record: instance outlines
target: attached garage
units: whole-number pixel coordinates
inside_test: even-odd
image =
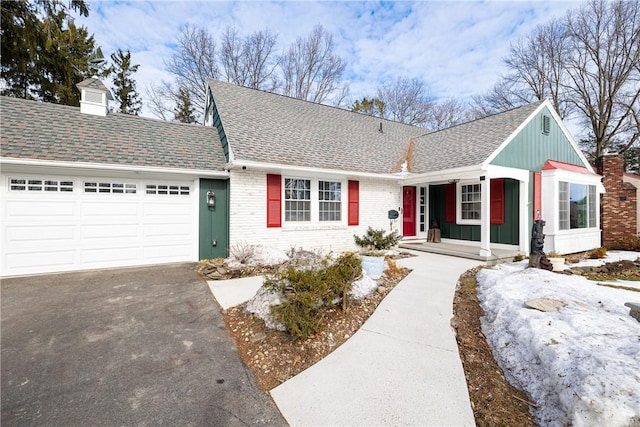
[[[0,276],[8,276],[193,261],[197,261],[202,252],[212,256],[226,256],[228,244],[226,191],[228,176],[218,134],[211,128],[109,113],[103,105],[104,114],[89,113],[77,108],[5,97],[0,97],[2,119],[0,136],[2,144],[0,183]],[[217,184],[218,205],[210,207],[200,195],[201,182]],[[200,239],[202,219],[207,220],[206,239]],[[88,89],[104,90],[97,85]]]
[[[5,249],[2,254],[2,276],[7,276],[55,271],[64,271],[197,260],[197,219],[196,182],[192,180],[179,181],[137,180],[123,178],[81,177],[50,175],[37,176],[2,172],[2,244]]]

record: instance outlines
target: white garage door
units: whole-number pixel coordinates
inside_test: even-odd
[[[0,274],[4,276],[152,264],[196,260],[197,256],[197,193],[194,181],[146,180],[135,180],[123,178],[106,178],[24,175],[3,173],[1,190],[2,254]]]

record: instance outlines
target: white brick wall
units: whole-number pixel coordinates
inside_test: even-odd
[[[308,249],[320,248],[337,251],[357,249],[353,240],[353,234],[363,235],[368,226],[390,230],[390,222],[387,218],[388,209],[398,209],[401,205],[401,187],[396,181],[380,180],[360,180],[360,215],[359,226],[347,226],[346,218],[347,212],[346,179],[335,177],[330,179],[341,180],[345,189],[343,200],[342,224],[325,225],[316,223],[312,225],[297,224],[293,225],[284,223],[281,228],[266,228],[266,172],[233,170],[230,179],[230,243],[232,247],[237,244],[260,244],[285,250],[294,247]],[[394,229],[398,230],[401,219],[394,221]],[[316,211],[311,215],[317,215]]]

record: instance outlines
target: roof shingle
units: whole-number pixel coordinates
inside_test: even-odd
[[[183,124],[121,114],[109,114],[105,117],[80,113],[80,108],[0,96],[0,153],[2,157],[11,158],[93,163],[187,169],[222,170],[226,162],[221,147],[217,131],[208,127]]]
[[[386,173],[395,172],[394,165],[404,154],[409,140],[425,133],[425,129],[336,108],[210,79],[210,86],[223,126],[236,160],[263,162],[286,165],[372,173]]]

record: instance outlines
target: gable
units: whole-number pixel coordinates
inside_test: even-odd
[[[562,126],[557,121],[556,117],[545,104],[514,137],[507,145],[500,150],[490,162],[491,165],[502,166],[533,171],[540,171],[546,162],[551,159],[574,165],[588,167],[565,132]],[[546,115],[549,119],[548,133],[543,133],[543,119]]]

